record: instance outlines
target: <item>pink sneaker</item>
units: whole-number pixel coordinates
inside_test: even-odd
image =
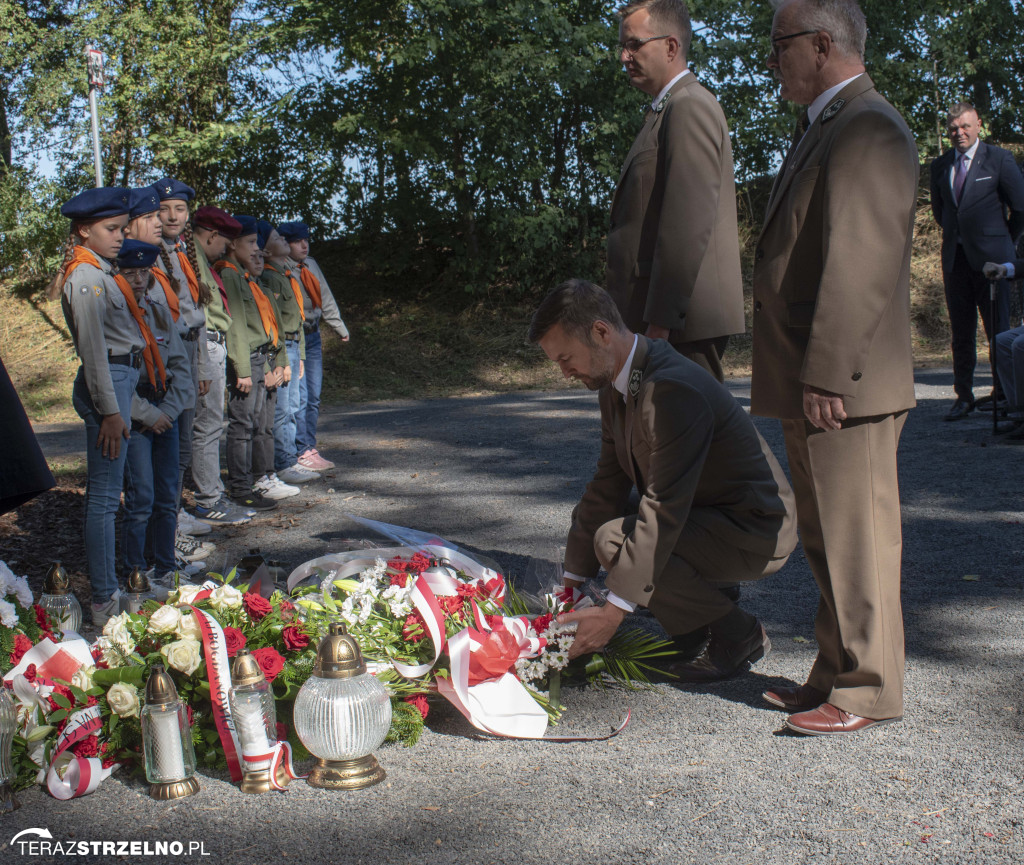
[[[308,469],[315,471],[321,471],[334,468],[335,464],[321,456],[316,449],[309,449],[298,457],[298,464]]]

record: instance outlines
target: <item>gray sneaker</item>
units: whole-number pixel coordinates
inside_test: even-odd
[[[299,484],[319,480],[320,474],[297,464],[276,473],[278,479],[288,484]]]
[[[117,589],[108,601],[101,605],[92,604],[93,627],[97,633],[101,633],[107,622],[111,618],[119,614],[120,590]]]
[[[195,518],[199,521],[213,526],[238,525],[250,522],[253,515],[229,501],[226,497],[222,496],[212,507],[205,507],[197,505],[194,510]]]

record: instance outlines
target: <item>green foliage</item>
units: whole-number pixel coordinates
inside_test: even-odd
[[[408,747],[414,746],[420,740],[424,727],[424,719],[418,710],[409,703],[392,699],[392,722],[385,740],[386,743],[400,743]]]

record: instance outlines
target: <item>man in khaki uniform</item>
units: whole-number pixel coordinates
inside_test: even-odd
[[[681,681],[708,681],[734,675],[766,654],[771,645],[758,619],[736,606],[722,589],[740,582],[757,580],[780,569],[797,543],[793,494],[778,463],[736,399],[702,368],[679,355],[663,340],[651,340],[627,330],[609,293],[583,280],[572,280],[555,289],[540,305],[531,324],[530,337],[565,374],[600,392],[602,447],[595,475],[574,512],[565,555],[565,585],[575,585],[607,569],[608,604],[568,615],[564,620],[580,623],[570,657],[603,647],[629,610],[646,605],[673,637],[701,632],[705,650],[671,668]],[[637,514],[626,515],[628,500],[634,485],[641,497]]]
[[[719,104],[686,67],[692,27],[684,0],[637,0],[620,9],[620,58],[633,85],[653,98],[643,126],[626,159],[613,200],[607,247],[606,288],[616,301],[627,326],[650,337],[668,339],[678,351],[723,380],[721,358],[730,334],[744,333],[745,327],[732,154],[727,123]]]
[[[766,701],[792,712],[787,724],[798,732],[817,735],[852,732],[902,717],[904,651],[900,588],[901,529],[896,452],[907,410],[915,404],[909,318],[909,272],[919,166],[916,145],[902,117],[875,89],[862,64],[867,23],[855,0],[785,0],[777,6],[768,63],[781,83],[781,97],[808,108],[778,176],[755,253],[752,413],[781,418],[796,498],[801,539],[821,596],[816,622],[818,656],[805,685],[766,692]]]

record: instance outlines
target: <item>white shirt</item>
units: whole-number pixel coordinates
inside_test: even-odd
[[[660,102],[676,83],[683,77],[689,74],[689,70],[685,69],[677,75],[663,87],[651,104],[651,109],[654,110]]]
[[[975,157],[981,139],[977,139],[970,149],[964,154],[965,168],[965,174],[970,168],[971,162]],[[950,171],[949,179],[951,189],[955,191],[954,183],[955,179],[957,162],[960,160],[960,154],[958,150]]]
[[[623,365],[613,380],[612,385],[621,395],[624,403],[626,399],[629,375],[638,343],[638,338],[635,333],[632,347]],[[609,591],[607,597],[608,602],[628,612],[633,612],[636,608],[637,604],[621,598],[614,593]],[[563,579],[568,579],[580,583],[585,582],[584,578],[567,571],[563,571]]]

